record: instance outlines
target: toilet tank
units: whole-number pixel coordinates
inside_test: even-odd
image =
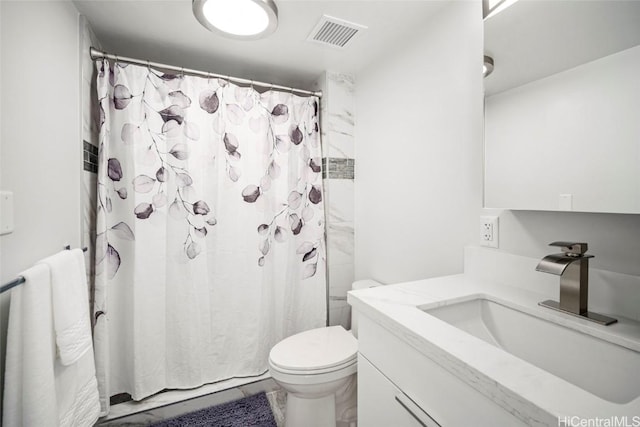
[[[352,290],[358,290],[370,288],[380,286],[384,284],[371,279],[363,279],[365,280],[360,280],[353,282],[352,286]],[[358,335],[357,327],[358,329],[357,318],[358,315],[352,307],[351,312],[351,332],[357,339]]]

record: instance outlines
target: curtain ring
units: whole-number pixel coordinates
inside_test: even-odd
[[[151,72],[150,62],[151,61],[147,60],[147,67],[149,72]]]
[[[254,82],[252,79],[250,82],[250,87],[252,90],[256,90],[254,88]]]
[[[117,67],[119,60],[118,55],[114,55],[115,57],[115,64]]]
[[[184,78],[184,67],[181,67],[181,77]]]

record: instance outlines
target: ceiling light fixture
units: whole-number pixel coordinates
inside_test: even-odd
[[[491,74],[494,69],[494,62],[493,58],[490,57],[485,55],[484,57],[483,70],[483,77],[487,78],[486,77]]]
[[[209,30],[228,37],[246,40],[252,40],[265,37],[275,31],[278,21],[278,13],[277,8],[273,0],[192,0],[193,12],[199,22]]]

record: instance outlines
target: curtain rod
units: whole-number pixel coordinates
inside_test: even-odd
[[[103,58],[113,60],[117,62],[121,62],[157,68],[172,71],[176,71],[181,73],[211,78],[219,78],[244,85],[260,86],[269,89],[277,89],[283,91],[297,92],[298,94],[322,97],[322,91],[311,91],[273,84],[241,78],[223,75],[179,67],[160,63],[136,59],[107,53],[91,47],[90,54],[91,59],[95,60]]]
[[[26,282],[26,279],[22,276],[18,276],[17,278],[10,282],[9,282],[1,287],[0,288],[0,293],[2,293],[11,289],[21,284]],[[69,250],[72,248],[68,245],[64,247],[65,250]],[[83,247],[85,248],[82,248],[83,252],[87,252],[87,247]]]

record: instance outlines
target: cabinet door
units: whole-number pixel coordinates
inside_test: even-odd
[[[363,427],[439,427],[439,424],[402,392],[364,357],[359,354],[358,359],[358,426]]]

